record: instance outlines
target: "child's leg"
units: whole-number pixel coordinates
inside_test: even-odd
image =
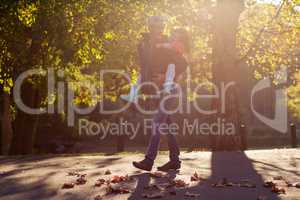
[[[175,73],[175,64],[172,64],[168,65],[168,66],[165,79],[164,87],[164,91],[168,93],[170,93],[172,89],[174,83]]]

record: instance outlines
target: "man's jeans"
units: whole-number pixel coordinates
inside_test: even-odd
[[[178,162],[180,162],[179,159],[180,152],[176,139],[175,135],[169,132],[167,134],[167,130],[163,129],[163,133],[160,132],[159,127],[163,124],[168,124],[168,126],[171,122],[171,116],[163,111],[160,107],[158,111],[158,112],[154,117],[152,126],[152,130],[150,142],[148,148],[146,155],[146,159],[151,160],[152,163],[155,159],[159,148],[160,138],[162,134],[166,134],[168,141],[169,152],[170,154],[169,156],[171,161]],[[172,101],[167,103],[172,104],[175,103]],[[174,90],[172,93],[176,93]]]

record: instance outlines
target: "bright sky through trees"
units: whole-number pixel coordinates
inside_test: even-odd
[[[260,2],[264,2],[267,3],[265,2],[270,3],[279,4],[281,1],[282,0],[257,0]]]

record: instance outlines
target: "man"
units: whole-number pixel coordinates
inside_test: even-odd
[[[158,16],[150,17],[148,24],[149,29],[149,33],[144,34],[141,42],[138,48],[140,62],[141,68],[141,78],[142,82],[154,82],[161,87],[165,79],[165,75],[166,71],[164,70],[170,63],[163,49],[157,48],[157,43],[163,43],[167,41],[167,37],[163,36],[164,27],[165,27],[163,18]],[[151,171],[159,148],[160,138],[161,134],[159,128],[161,124],[170,124],[171,120],[170,115],[166,114],[162,108],[158,108],[158,112],[154,117],[152,127],[152,131],[149,145],[145,157],[146,158],[139,162],[133,162],[134,167],[147,171]],[[175,170],[180,169],[181,165],[179,158],[180,151],[176,141],[175,135],[170,133],[166,135],[168,140],[168,145],[170,153],[170,161],[164,165],[157,169],[161,171]],[[153,94],[150,88],[144,88],[146,89],[141,91],[148,93]],[[177,92],[174,89],[171,93]],[[187,65],[183,61],[183,65]],[[170,105],[174,102],[169,102]]]

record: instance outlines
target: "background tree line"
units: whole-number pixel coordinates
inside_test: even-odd
[[[222,75],[219,66],[225,66],[224,70],[229,74],[235,69],[225,67],[234,65],[237,69],[236,76],[243,81],[246,88],[253,81],[269,76],[273,79],[274,87],[279,87],[276,82],[275,72],[284,66],[288,71],[288,83],[282,87],[288,88],[290,114],[296,119],[300,117],[300,74],[299,70],[300,62],[300,0],[283,0],[280,4],[260,3],[254,0],[219,0],[215,1],[207,0],[159,0],[151,1],[119,0],[115,1],[105,0],[71,0],[7,1],[1,0],[0,5],[0,72],[1,114],[1,143],[2,153],[21,154],[33,153],[36,139],[37,128],[41,121],[40,117],[26,114],[17,108],[12,100],[12,88],[17,77],[23,72],[30,69],[46,69],[63,70],[65,77],[60,79],[79,81],[89,80],[98,83],[99,89],[105,87],[105,98],[113,102],[117,100],[119,95],[127,91],[129,87],[122,78],[117,76],[105,81],[99,80],[98,73],[100,69],[122,69],[136,75],[138,67],[136,47],[142,33],[146,31],[146,22],[148,17],[152,15],[161,15],[167,18],[167,35],[176,25],[185,27],[190,31],[192,48],[190,58],[191,79],[194,85],[204,80],[213,80],[214,76]],[[32,107],[39,107],[49,102],[54,104],[59,96],[56,90],[51,97],[47,99],[47,78],[42,72],[39,76],[32,77],[22,86],[22,96],[26,104]],[[80,105],[89,105],[94,103],[84,87],[75,84],[71,87],[75,91],[76,97],[75,102]],[[189,92],[189,100],[193,101],[195,94]],[[64,123],[64,112],[58,116]],[[225,55],[229,55],[230,59],[226,60]],[[224,23],[229,27],[227,32]],[[217,69],[214,75],[214,65]],[[100,103],[105,100],[99,99]]]

